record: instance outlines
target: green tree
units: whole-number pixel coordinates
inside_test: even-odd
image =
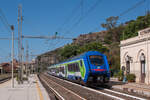
[[[101,43],[97,42],[92,42],[90,43],[89,43],[83,46],[78,49],[78,54],[80,54],[84,52],[91,51],[98,51],[103,53],[108,51],[107,47],[103,46]]]
[[[104,53],[104,52],[108,52],[108,48],[102,45],[101,43],[97,42],[93,42],[86,44],[87,45],[80,46],[73,44],[69,44],[65,46],[63,46],[65,47],[60,50],[61,60],[63,60],[67,59],[71,57],[73,57],[79,54],[89,51],[98,51]]]
[[[116,27],[117,27],[118,16],[112,16],[108,18],[107,18],[105,23],[102,23],[101,25],[102,27],[108,29],[106,30],[110,30]]]
[[[105,23],[102,23],[101,26],[107,30],[107,33],[104,38],[104,42],[107,44],[111,44],[113,42],[120,42],[120,36],[122,32],[124,27],[123,24],[118,25],[120,26],[117,25],[118,17],[119,16],[114,17],[116,16],[112,16],[108,18],[107,18]]]
[[[121,39],[122,41],[122,39],[126,39],[137,36],[138,35],[138,31],[145,28],[150,27],[150,15],[148,12],[145,16],[141,16],[137,17],[137,19],[133,21],[133,20],[128,23],[127,24],[125,27],[125,29],[123,31],[124,34],[122,34]]]
[[[69,58],[77,55],[77,51],[79,47],[76,45],[69,44],[65,46],[63,46],[65,47],[60,50],[61,60],[68,59]]]

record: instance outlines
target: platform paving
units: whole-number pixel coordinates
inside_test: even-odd
[[[34,74],[30,75],[29,80],[30,81],[26,81],[22,84],[19,84],[19,86],[16,80],[14,81],[15,85],[14,83],[14,88],[11,87],[11,80],[4,83],[0,84],[0,100],[50,100],[48,95],[45,89],[40,82],[37,77],[37,75]]]
[[[138,94],[143,96],[150,97],[150,85],[149,85],[142,83],[127,83],[129,82],[124,83],[120,81],[116,80],[118,79],[112,78],[110,82],[112,84],[112,88],[122,90],[128,92],[130,92]]]

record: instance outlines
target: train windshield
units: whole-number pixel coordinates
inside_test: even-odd
[[[103,63],[104,65],[103,57],[98,55],[93,55],[88,57],[90,57],[91,64],[98,66],[102,65]]]

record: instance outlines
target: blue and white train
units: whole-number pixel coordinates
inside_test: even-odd
[[[69,61],[64,62],[48,67],[48,73],[59,77],[63,78],[80,83],[81,84],[95,84],[108,83],[110,78],[110,74],[109,67],[106,55],[101,53],[97,51],[88,51],[90,52],[86,52],[80,55],[68,60]]]

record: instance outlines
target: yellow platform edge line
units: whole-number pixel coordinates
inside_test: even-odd
[[[40,100],[44,100],[43,95],[39,86],[37,79],[36,80],[36,86],[39,94]]]

